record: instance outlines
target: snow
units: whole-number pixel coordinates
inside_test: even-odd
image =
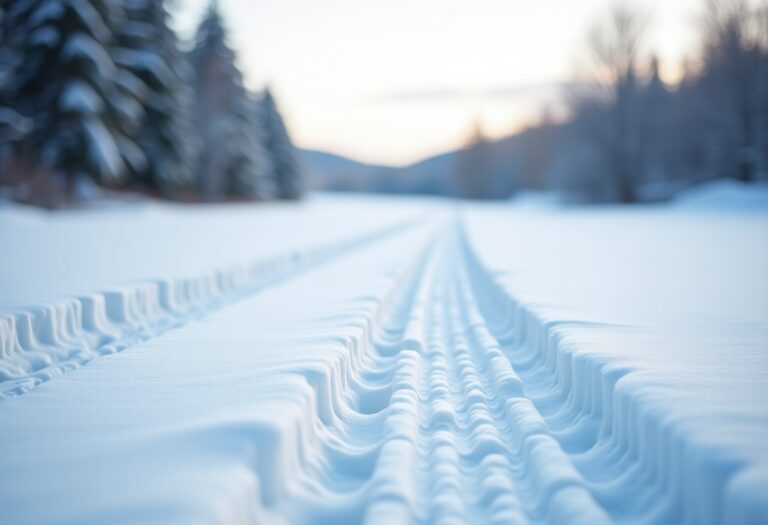
[[[32,32],[29,37],[30,44],[52,48],[58,46],[60,39],[60,33],[54,28],[49,26],[45,26]]]
[[[151,24],[133,21],[128,21],[121,24],[120,31],[121,34],[136,40],[151,40],[154,36],[155,30]],[[143,6],[136,7],[128,6],[132,9],[144,9]]]
[[[64,15],[65,11],[65,6],[60,0],[49,0],[48,1],[42,2],[29,19],[29,25],[33,28],[40,26],[48,22],[58,19]],[[19,2],[16,7],[19,11],[25,7],[24,2]]]
[[[62,58],[67,59],[82,59],[90,61],[98,70],[98,75],[109,78],[115,74],[114,65],[109,55],[98,42],[88,35],[84,33],[76,33],[67,40],[62,47],[61,54]]]
[[[15,138],[18,136],[22,136],[30,131],[32,126],[29,120],[13,110],[4,107],[0,109],[0,129],[11,138]]]
[[[172,78],[172,73],[164,59],[155,52],[151,51],[124,49],[119,49],[115,51],[116,62],[132,71],[143,71],[154,76],[156,81],[164,84],[170,82]]]
[[[98,42],[104,42],[109,40],[110,31],[99,12],[90,0],[68,0],[69,7],[73,9],[75,13],[85,25],[90,33],[95,37]],[[115,9],[109,5],[108,9]]]
[[[694,188],[683,194],[677,199],[678,205],[689,207],[709,207],[722,210],[726,208],[732,211],[759,209],[768,210],[768,183],[762,182],[749,184],[731,180],[723,180],[714,182]]]
[[[6,255],[0,263],[0,393],[0,506],[9,522],[50,523],[559,523],[760,523],[768,513],[768,302],[768,211],[754,204],[734,212],[735,190],[709,187],[706,206],[691,202],[639,207],[561,207],[537,198],[510,203],[457,205],[439,200],[316,196],[303,203],[190,207],[153,204],[134,204],[53,214],[15,207],[0,208],[0,238]]]
[[[98,117],[91,117],[83,120],[84,135],[88,145],[88,150],[91,162],[97,166],[102,177],[106,180],[113,180],[118,177],[121,172],[122,162],[118,148],[113,137],[105,127],[102,122]]]
[[[79,80],[75,80],[70,82],[65,86],[59,103],[60,107],[63,111],[70,111],[80,113],[86,115],[98,115],[102,110],[104,105],[102,99],[91,86]]]
[[[148,89],[145,83],[135,75],[122,68],[117,74],[114,79],[117,85],[128,94],[135,98],[140,99],[146,96],[146,93]],[[136,118],[136,116],[131,114],[136,112],[136,109],[122,109],[123,113],[131,115],[130,118]]]

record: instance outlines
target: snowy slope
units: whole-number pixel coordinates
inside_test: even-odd
[[[458,206],[437,201],[322,197],[301,205],[195,209],[158,206],[70,213],[54,218],[16,209],[0,210],[0,237],[9,254],[0,264],[2,368],[0,411],[0,505],[9,523],[762,523],[768,513],[768,297],[768,214],[764,208],[684,204],[666,207],[575,209],[507,204]]]

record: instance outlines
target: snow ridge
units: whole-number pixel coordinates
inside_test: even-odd
[[[314,523],[375,523],[528,523],[541,521],[559,523],[611,523],[608,512],[594,499],[588,485],[553,436],[531,400],[525,396],[522,383],[497,340],[492,336],[480,311],[468,276],[457,226],[451,224],[427,250],[427,258],[414,262],[411,276],[400,281],[400,288],[368,319],[383,319],[382,324],[366,324],[366,329],[348,343],[351,365],[364,364],[350,383],[337,368],[324,370],[322,380],[313,377],[317,402],[306,419],[317,418],[332,436],[319,450],[330,448],[337,452],[319,463],[328,466],[319,478],[334,475],[334,482],[296,494],[271,494],[261,501],[267,509],[283,507],[279,499],[295,501],[290,507],[308,510],[289,522]],[[271,487],[274,472],[294,472],[301,460],[269,451],[264,454],[286,463],[257,472]],[[382,429],[382,440],[356,439],[350,436],[376,436],[375,428]],[[330,500],[347,502],[334,510],[325,491],[337,492]],[[339,450],[356,452],[353,457],[335,458]],[[345,478],[345,463],[357,465]],[[283,443],[295,441],[285,435],[273,440]],[[298,432],[310,434],[314,424],[308,421],[308,428]],[[443,261],[457,261],[458,268],[450,267]],[[310,455],[307,450],[296,450],[299,457]],[[362,347],[369,355],[359,355]]]
[[[628,370],[575,351],[562,341],[557,328],[514,301],[478,263],[458,221],[450,221],[414,257],[408,269],[379,300],[352,315],[351,331],[338,339],[342,346],[335,361],[298,367],[296,391],[307,397],[304,413],[293,422],[227,423],[216,432],[243,432],[259,450],[253,468],[260,482],[257,507],[252,514],[279,523],[550,523],[677,522],[719,523],[726,516],[749,516],[741,510],[761,505],[758,495],[741,492],[740,501],[727,495],[734,471],[715,472],[685,434],[670,424],[643,412],[642,400],[616,386]]]
[[[111,354],[206,315],[275,283],[328,262],[339,256],[418,225],[420,221],[408,220],[380,230],[325,245],[312,246],[196,277],[146,282],[65,299],[56,303],[37,305],[19,310],[0,313],[0,399],[21,395],[43,382],[78,367],[99,356]]]

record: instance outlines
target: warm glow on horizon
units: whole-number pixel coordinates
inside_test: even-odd
[[[327,150],[367,162],[396,165],[406,164],[457,146],[468,136],[474,121],[481,121],[489,137],[500,137],[539,120],[547,107],[555,115],[563,108],[558,84],[571,80],[583,53],[585,38],[595,17],[613,3],[609,0],[547,0],[386,0],[283,0],[279,2],[244,0],[219,0],[247,84],[256,90],[268,82],[274,89],[295,141],[302,147]],[[682,59],[696,51],[697,17],[703,8],[701,0],[637,0],[629,3],[649,14],[646,49],[660,56],[662,77],[669,82],[680,80]],[[176,0],[176,26],[184,38],[189,38],[208,0]]]

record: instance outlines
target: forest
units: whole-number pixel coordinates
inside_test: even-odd
[[[216,2],[209,4],[190,47],[183,44],[169,25],[170,15],[164,0],[25,0],[4,3],[0,18],[0,189],[14,200],[49,207],[91,198],[106,191],[115,196],[119,191],[187,201],[297,199],[302,193],[301,167],[270,88],[254,93],[246,88]]]
[[[432,191],[457,193],[464,196],[504,198],[518,187],[554,190],[567,201],[588,202],[630,202],[664,200],[697,183],[724,178],[750,182],[768,179],[768,2],[750,3],[743,0],[708,0],[700,24],[702,46],[699,55],[684,62],[680,81],[670,86],[661,79],[657,57],[645,47],[644,38],[650,22],[648,14],[627,4],[615,4],[612,11],[600,14],[584,42],[586,59],[567,88],[568,116],[557,121],[545,113],[539,124],[507,138],[493,142],[477,130],[456,157],[453,187],[431,187]]]

